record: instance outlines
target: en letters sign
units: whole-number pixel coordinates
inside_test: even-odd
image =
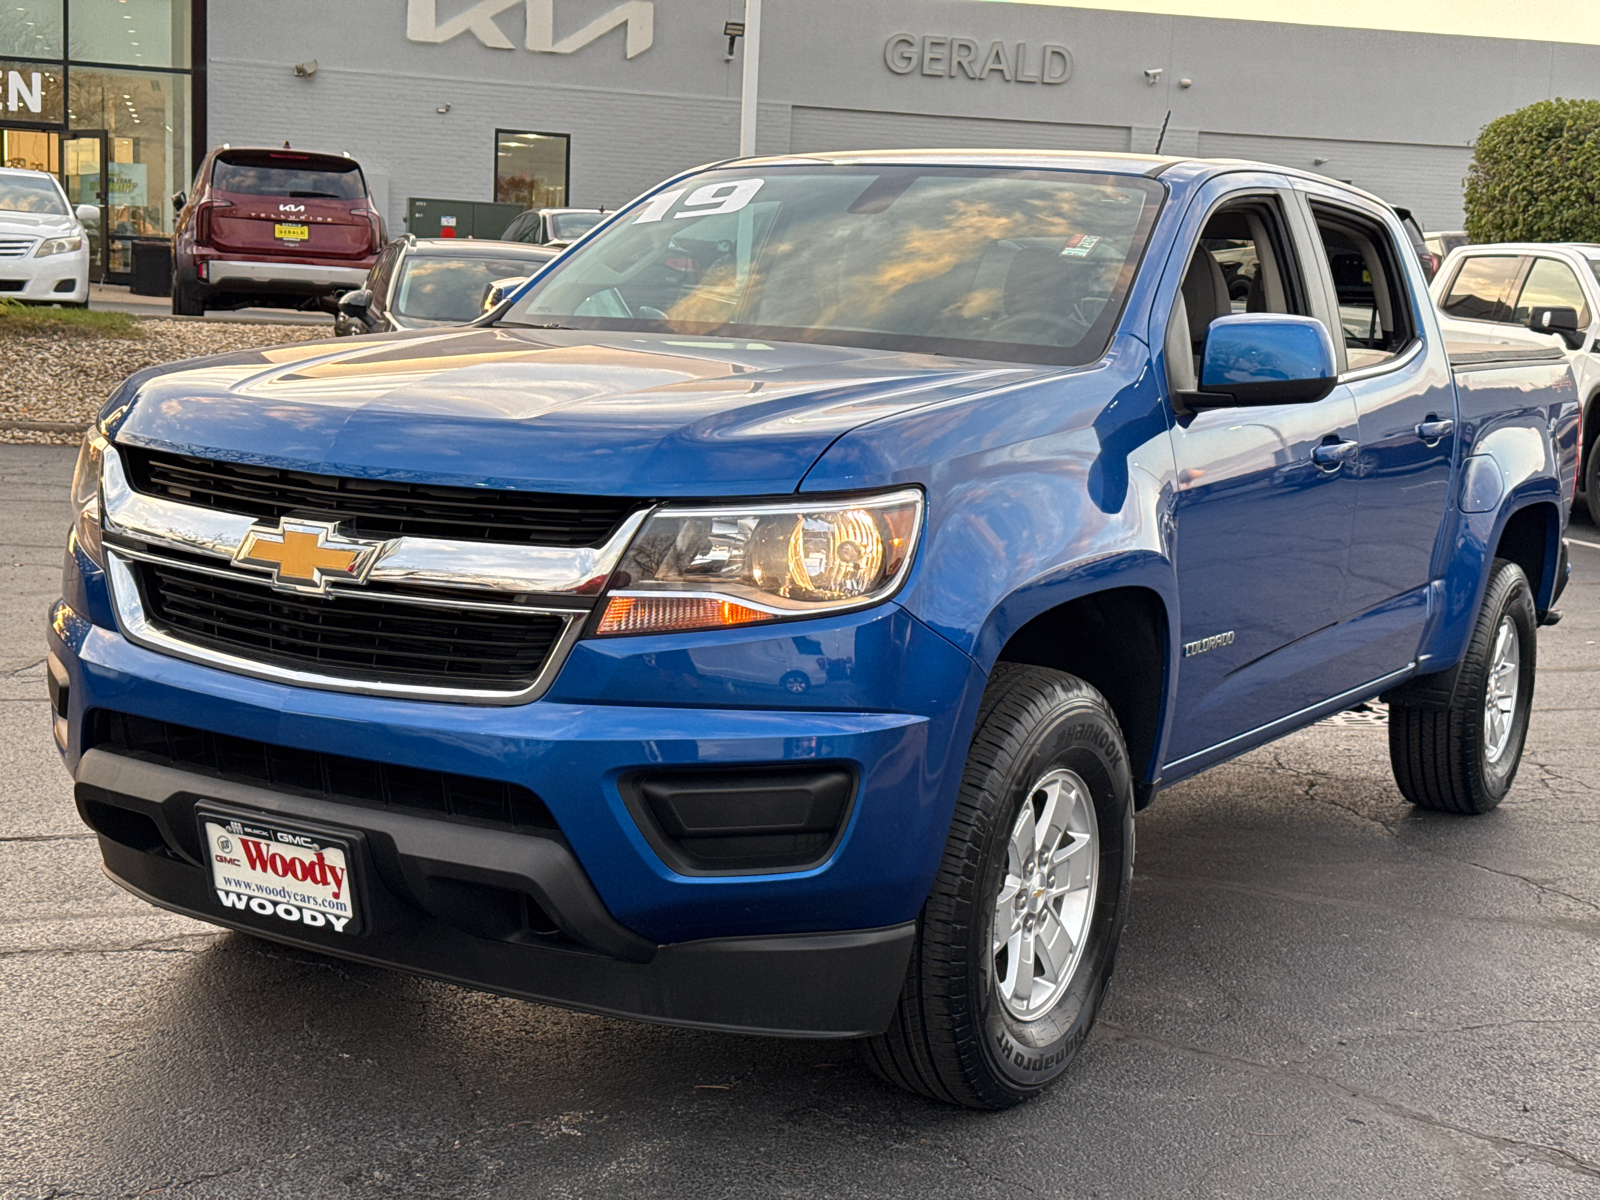
[[[17,121],[56,124],[63,123],[62,77],[58,71],[43,70],[37,66],[0,62],[0,114]]]
[[[898,75],[920,74],[928,76],[981,81],[997,75],[1006,82],[1059,85],[1070,78],[1073,65],[1071,53],[1064,45],[1048,43],[1032,49],[1027,42],[1006,43],[1000,40],[992,40],[985,49],[979,41],[970,38],[929,35],[896,34],[889,38],[884,47],[884,60],[889,70]]]

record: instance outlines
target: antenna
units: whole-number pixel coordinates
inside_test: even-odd
[[[1164,139],[1172,113],[1173,112],[1169,109],[1163,122],[1154,151],[1155,154],[1160,154]]]

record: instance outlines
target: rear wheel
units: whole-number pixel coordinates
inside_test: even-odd
[[[1448,709],[1391,705],[1389,727],[1391,762],[1396,780],[1406,799],[1421,808],[1461,814],[1480,814],[1494,809],[1509,791],[1520,763],[1531,711],[1536,661],[1536,617],[1532,592],[1520,566],[1497,558]]]
[[[866,1063],[885,1079],[915,1093],[974,1108],[1003,1109],[1035,1095],[1062,1074],[1087,1037],[1112,970],[1130,893],[1133,850],[1133,796],[1127,753],[1116,719],[1103,697],[1087,683],[1060,672],[1001,663],[985,693],[944,858],[922,914],[901,1000],[887,1032],[862,1044]]]
[[[173,283],[171,312],[175,315],[192,316],[203,316],[206,310],[203,296],[198,289],[187,285],[175,278]]]

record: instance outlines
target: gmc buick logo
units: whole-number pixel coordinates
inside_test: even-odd
[[[439,0],[407,0],[407,39],[419,43],[443,43],[469,31],[486,47],[510,50],[516,47],[495,19],[501,14],[520,5],[525,8],[525,49],[537,53],[572,54],[621,26],[626,26],[625,55],[629,60],[648,50],[653,43],[653,0],[627,0],[560,40],[555,39],[555,0],[480,0],[440,22],[438,12]]]

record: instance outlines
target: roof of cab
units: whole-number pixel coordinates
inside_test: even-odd
[[[926,148],[912,149],[820,151],[778,156],[728,160],[708,165],[723,168],[735,165],[761,166],[800,165],[809,163],[848,164],[896,164],[942,166],[988,166],[1018,169],[1072,169],[1107,174],[1141,175],[1152,178],[1166,177],[1188,183],[1226,173],[1256,170],[1308,180],[1361,196],[1389,208],[1392,202],[1352,185],[1300,169],[1256,161],[1092,151],[968,148]]]

